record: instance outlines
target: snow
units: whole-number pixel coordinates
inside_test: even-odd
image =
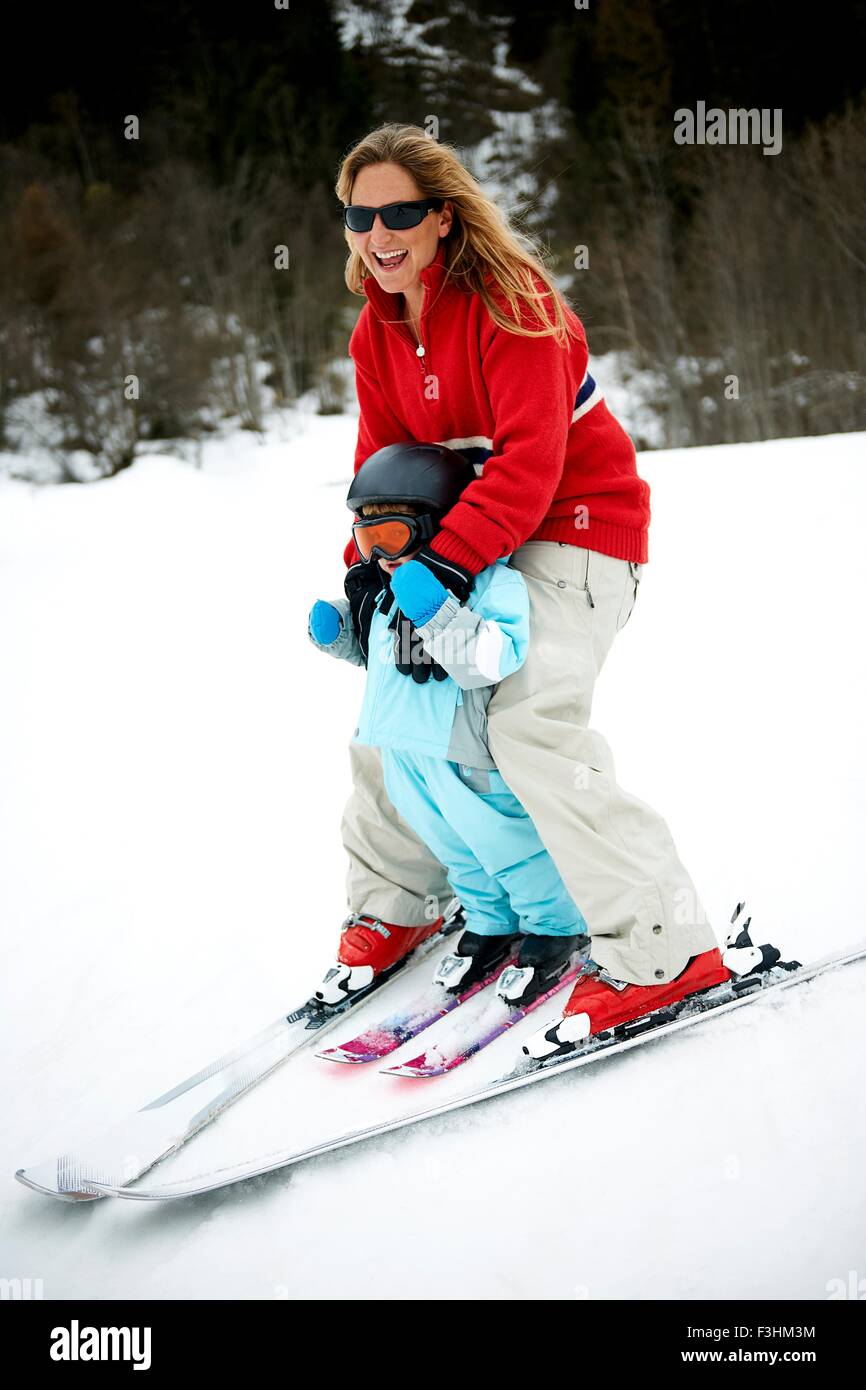
[[[864,1269],[866,1115],[860,1102],[865,968],[860,965],[597,1066],[193,1202],[58,1204],[22,1188],[11,1174],[68,1146],[70,1138],[146,1102],[294,1005],[329,962],[345,907],[339,818],[348,787],[347,744],[360,700],[362,673],[316,654],[304,634],[311,600],[339,592],[355,420],[303,411],[280,418],[262,443],[245,431],[204,444],[200,467],[154,452],[114,479],[83,486],[41,487],[0,479],[0,883],[2,1014],[0,1277],[42,1278],[45,1298],[405,1298],[826,1298],[828,1282]],[[863,434],[642,454],[638,466],[652,487],[651,555],[633,617],[616,642],[598,686],[593,721],[613,745],[620,782],[662,809],[720,933],[738,897],[748,899],[757,936],[804,960],[852,946],[863,937],[864,680]],[[538,1016],[442,1081],[406,1082],[307,1058],[268,1080],[158,1171],[168,1179],[437,1099],[510,1068],[515,1042]],[[363,1011],[322,1040],[332,1047],[391,1010],[391,1000]],[[389,1060],[418,1055],[417,1039]]]

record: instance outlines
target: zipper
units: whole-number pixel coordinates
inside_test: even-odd
[[[590,552],[587,548],[586,557],[586,564],[584,586],[583,586],[589,606],[594,608],[595,606],[589,585]]]
[[[368,663],[367,670],[368,688],[366,693],[369,697],[368,718],[369,731],[371,736],[375,737],[376,721],[376,714],[380,697],[387,664],[380,660],[381,640],[377,632],[377,638],[375,658],[376,674],[374,684],[370,685],[370,666],[372,658],[372,640],[374,632],[374,627],[382,625],[376,623],[377,616],[384,619],[385,615],[381,613],[377,600],[376,609],[372,617],[368,645]]]
[[[426,377],[428,372],[432,373],[432,367],[424,344],[427,289],[426,284],[423,289],[421,314],[419,319],[421,336],[421,342],[416,344],[411,332],[406,324],[404,332],[403,325],[386,320],[386,325],[396,332],[399,338],[409,346],[417,360],[422,376]]]
[[[423,339],[425,335],[425,305],[427,290],[425,285],[422,301],[422,308],[419,320],[419,331],[421,335],[421,340],[417,345],[411,332],[407,325],[405,335],[401,335],[407,340],[415,355],[421,372],[424,377],[432,370],[426,352]]]
[[[416,345],[411,341],[423,376],[427,376],[428,370],[432,371],[423,341],[426,336],[426,320],[428,287],[424,284],[422,294],[422,303],[419,318],[419,334],[421,341]],[[407,331],[412,338],[411,332],[407,326]]]

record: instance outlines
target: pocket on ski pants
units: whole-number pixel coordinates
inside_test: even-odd
[[[639,589],[641,574],[643,567],[635,562],[627,561],[626,565],[622,599],[615,629],[619,632],[628,622],[635,605]]]

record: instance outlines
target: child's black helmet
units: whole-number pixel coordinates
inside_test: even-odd
[[[358,469],[347,495],[347,506],[356,514],[366,505],[373,503],[413,503],[430,512],[446,513],[456,503],[463,491],[476,476],[474,468],[462,454],[443,445],[423,442],[405,442],[386,446],[373,453]]]

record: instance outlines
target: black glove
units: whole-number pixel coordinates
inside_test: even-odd
[[[405,676],[411,676],[416,683],[423,684],[432,677],[438,681],[448,679],[448,673],[426,651],[414,625],[395,605],[393,591],[389,591],[382,603],[381,611],[386,614],[393,608],[393,614],[388,626],[394,633],[394,664],[399,673]]]
[[[388,577],[376,562],[356,562],[347,570],[344,582],[344,591],[350,607],[350,612],[354,629],[365,664],[367,665],[370,627],[375,607],[375,598],[382,588],[388,584]]]
[[[446,559],[427,546],[423,546],[413,558],[426,566],[439,580],[444,586],[450,590],[462,604],[466,601],[472,588],[475,576],[470,572],[450,559]]]
[[[411,676],[416,683],[425,683],[431,676],[439,682],[448,678],[448,672],[431,657],[425,649],[421,638],[411,620],[396,609],[389,626],[395,632],[394,645],[394,662],[399,673],[405,676]]]

